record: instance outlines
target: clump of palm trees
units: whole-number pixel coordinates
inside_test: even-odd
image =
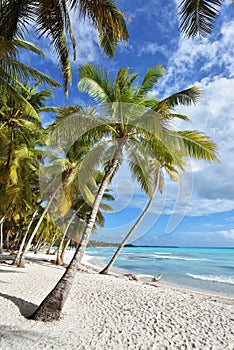
[[[51,320],[59,317],[78,267],[81,261],[96,219],[104,193],[121,164],[124,155],[127,159],[131,173],[137,180],[142,188],[148,195],[151,201],[156,190],[161,188],[162,169],[165,169],[174,179],[179,170],[183,171],[185,162],[183,157],[192,157],[196,159],[203,159],[213,161],[217,160],[216,155],[216,146],[207,136],[197,131],[179,131],[174,128],[174,123],[177,119],[190,120],[187,116],[178,114],[173,111],[178,105],[189,105],[194,104],[198,101],[201,91],[194,87],[178,92],[161,100],[149,99],[149,93],[164,73],[163,68],[157,65],[148,69],[140,85],[135,84],[139,74],[131,74],[128,68],[120,68],[115,79],[110,80],[110,74],[103,69],[86,63],[80,69],[80,79],[78,85],[80,91],[89,93],[99,104],[102,108],[93,108],[73,114],[64,119],[54,128],[50,138],[50,145],[64,145],[67,149],[67,136],[69,135],[72,141],[79,135],[78,143],[88,139],[92,140],[92,146],[86,154],[80,159],[77,184],[78,188],[83,192],[87,201],[90,193],[90,184],[95,182],[94,174],[97,168],[101,169],[104,174],[100,184],[96,184],[97,188],[95,196],[91,200],[91,209],[73,258],[63,276],[32,316],[36,320]]]
[[[111,79],[109,71],[91,64],[85,64],[79,68],[79,80],[78,87],[80,92],[87,93],[98,103],[98,107],[69,106],[62,108],[47,107],[47,101],[52,95],[51,90],[40,88],[42,83],[55,87],[60,86],[57,82],[44,74],[22,63],[19,59],[19,50],[25,49],[36,54],[44,55],[36,46],[24,40],[24,35],[28,27],[32,25],[37,34],[48,36],[58,56],[63,74],[63,87],[66,95],[71,78],[68,37],[72,45],[75,54],[76,48],[70,16],[74,10],[79,18],[89,18],[99,33],[100,44],[106,54],[113,57],[115,48],[120,40],[128,40],[128,33],[124,15],[112,0],[50,2],[44,1],[0,1],[0,45],[0,144],[1,148],[0,165],[0,192],[2,200],[0,204],[0,251],[4,248],[17,252],[13,264],[23,267],[25,255],[32,246],[37,253],[44,246],[57,246],[57,264],[63,264],[65,251],[70,241],[76,242],[76,249],[72,260],[66,269],[62,277],[31,317],[36,320],[48,321],[58,319],[70,290],[75,275],[88,243],[90,234],[96,231],[96,225],[104,226],[103,211],[112,211],[111,206],[106,202],[115,200],[108,187],[126,157],[132,175],[149,198],[149,202],[123,241],[110,263],[101,273],[107,273],[121,250],[149,209],[156,191],[161,190],[163,185],[163,171],[167,172],[173,180],[178,181],[179,175],[184,169],[186,157],[211,161],[217,161],[216,145],[204,134],[196,130],[177,130],[174,125],[177,119],[190,120],[187,116],[176,113],[175,108],[180,105],[189,106],[198,102],[201,92],[197,87],[191,87],[160,100],[148,97],[164,73],[164,69],[158,65],[148,68],[140,84],[138,73],[131,73],[129,68],[120,67],[115,78]],[[182,21],[181,30],[189,36],[210,31],[210,24],[218,13],[211,9],[211,2],[191,2],[183,1],[181,9]],[[40,114],[47,111],[54,112],[55,122],[47,127],[43,127]],[[220,6],[223,2],[217,1],[215,5]],[[196,11],[199,5],[204,11]],[[194,20],[194,14],[202,21]],[[206,16],[207,9],[210,16]]]

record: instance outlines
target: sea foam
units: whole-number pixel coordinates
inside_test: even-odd
[[[234,277],[230,276],[214,275],[198,275],[187,273],[187,277],[188,276],[194,279],[199,279],[199,280],[215,282],[219,283],[234,284]]]

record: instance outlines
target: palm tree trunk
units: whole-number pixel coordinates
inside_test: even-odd
[[[35,218],[39,210],[39,207],[38,207],[33,214],[33,215],[29,223],[25,234],[22,241],[18,252],[12,264],[13,265],[19,267],[25,267],[25,263],[23,254],[23,249],[25,245],[26,241],[28,237],[29,232]]]
[[[69,238],[63,248],[60,258],[62,262],[63,265],[64,263],[64,259],[65,253],[70,243],[70,239]]]
[[[4,221],[5,220],[1,221],[0,226],[0,254],[4,253],[3,252],[3,225]]]
[[[24,255],[29,250],[33,240],[42,222],[50,207],[52,203],[52,202],[56,195],[60,187],[60,184],[55,190],[51,196],[39,219],[28,241],[25,248],[24,249],[22,253]]]
[[[46,254],[50,254],[51,250],[53,247],[56,237],[56,231],[53,236],[49,247],[46,253]]]
[[[10,246],[10,237],[11,231],[9,228],[6,234],[6,240],[5,241],[7,251],[8,250]]]
[[[61,257],[61,253],[64,241],[69,229],[72,222],[76,216],[76,215],[82,207],[84,204],[84,203],[79,206],[79,207],[73,214],[68,222],[68,223],[65,229],[64,233],[62,237],[58,248],[57,255],[56,265],[63,265],[63,259]]]
[[[98,273],[102,274],[108,274],[109,271],[115,262],[119,254],[125,245],[132,235],[143,219],[145,215],[149,209],[153,201],[153,197],[151,197],[148,202],[146,206],[138,218],[135,223],[130,230],[121,243],[111,259],[107,265],[103,270]]]
[[[79,244],[77,248],[73,258],[67,268],[64,274],[53,289],[42,302],[38,308],[30,318],[31,319],[39,321],[51,321],[59,319],[65,302],[69,294],[79,264],[82,258],[95,222],[96,217],[104,192],[117,166],[124,147],[127,141],[127,138],[117,138],[118,145],[116,151],[103,179],[96,196],[93,205],[91,212]]]
[[[9,211],[11,207],[12,201],[8,206],[8,207],[5,213],[0,220],[0,254],[2,254],[3,250],[3,224],[5,219],[8,214]]]
[[[42,232],[37,240],[37,241],[33,249],[34,254],[37,254],[41,245],[41,244],[43,241],[43,232]]]
[[[155,194],[159,186],[160,176],[159,174],[158,174],[156,183],[154,189],[153,193],[144,209],[138,218],[135,223],[130,230],[121,243],[111,259],[107,265],[103,270],[98,273],[102,274],[108,274],[109,271],[115,262],[119,254],[136,229],[139,225],[150,208],[152,204],[154,197]]]
[[[38,253],[44,244],[46,240],[44,239],[43,238],[43,233],[40,237],[40,239],[38,241],[34,251],[34,254],[38,254]]]

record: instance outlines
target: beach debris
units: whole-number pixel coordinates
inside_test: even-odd
[[[153,281],[155,281],[155,282],[160,280],[162,276],[162,274],[157,275],[159,276],[153,277]]]
[[[138,281],[138,279],[136,275],[129,273],[130,274],[125,274],[123,275],[129,279],[129,280],[133,280]]]

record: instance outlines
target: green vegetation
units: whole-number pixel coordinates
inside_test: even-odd
[[[112,0],[95,1],[41,1],[0,1],[0,143],[1,148],[0,163],[0,252],[4,248],[16,255],[14,262],[15,266],[24,266],[24,255],[31,248],[37,253],[44,246],[59,246],[57,253],[57,264],[62,264],[64,255],[70,240],[78,242],[74,257],[61,279],[32,316],[36,320],[46,321],[58,319],[70,290],[78,266],[87,246],[115,246],[95,241],[89,243],[90,234],[96,232],[97,226],[104,227],[104,211],[113,211],[109,203],[114,200],[108,187],[122,163],[123,152],[125,152],[132,175],[149,198],[148,210],[156,190],[162,189],[162,171],[166,171],[175,180],[184,167],[184,157],[217,161],[215,144],[205,135],[196,130],[177,131],[173,126],[177,119],[190,120],[187,116],[176,113],[175,108],[180,105],[196,104],[201,92],[196,86],[180,91],[162,100],[150,99],[149,95],[165,72],[159,64],[149,68],[141,81],[138,73],[131,73],[129,68],[121,67],[112,80],[108,71],[101,67],[89,64],[85,64],[79,68],[79,90],[88,94],[102,107],[104,114],[100,115],[95,107],[67,106],[63,108],[48,107],[47,103],[52,94],[50,87],[59,87],[58,83],[44,74],[22,63],[19,58],[21,49],[43,56],[41,50],[24,39],[26,31],[32,24],[38,35],[46,35],[55,49],[63,76],[63,85],[66,96],[71,79],[70,57],[68,48],[71,43],[75,57],[76,47],[70,17],[74,10],[78,19],[88,17],[99,33],[99,43],[106,55],[113,57],[116,46],[122,40],[129,40],[124,15]],[[203,21],[212,21],[216,14],[203,19],[201,14],[201,23],[196,19],[196,29],[183,19],[191,17],[194,22],[194,9],[185,5],[182,9],[183,17],[182,30],[189,36],[211,31]],[[41,112],[54,112],[55,122],[45,128],[41,121]],[[49,88],[39,88],[45,83]],[[42,180],[44,193],[40,191]],[[126,243],[124,239],[120,248]],[[188,32],[184,29],[188,26]]]
[[[89,240],[87,247],[90,248],[105,247],[117,247],[118,245],[118,243],[110,243],[99,241],[93,240]]]

